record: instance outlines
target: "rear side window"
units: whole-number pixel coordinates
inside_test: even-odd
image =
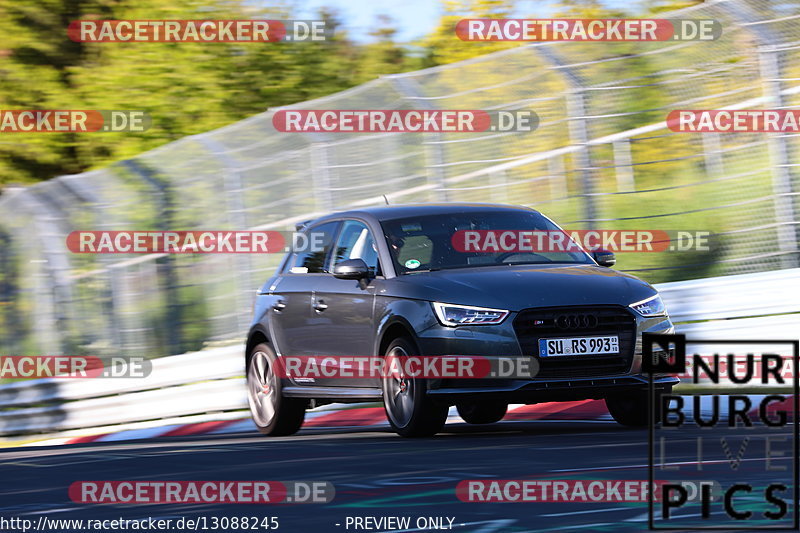
[[[295,252],[288,262],[285,273],[301,274],[310,273],[322,273],[327,272],[326,267],[328,257],[334,241],[339,222],[330,222],[302,231],[308,239],[299,239],[301,245],[306,246]]]

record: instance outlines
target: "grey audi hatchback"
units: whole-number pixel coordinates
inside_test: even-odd
[[[274,275],[257,292],[254,316],[246,343],[247,392],[253,420],[264,435],[289,435],[300,429],[307,409],[331,402],[382,401],[391,427],[401,436],[431,436],[442,429],[452,404],[467,423],[495,423],[505,416],[509,403],[532,403],[604,398],[612,418],[623,425],[640,426],[648,423],[647,380],[641,371],[642,332],[671,333],[675,331],[656,289],[634,276],[612,270],[614,255],[601,249],[589,253],[578,247],[563,250],[465,249],[454,236],[527,231],[563,232],[553,221],[537,211],[523,207],[482,204],[429,204],[374,207],[332,214],[297,226],[316,245],[289,252]],[[374,358],[444,357],[457,355],[531,358],[531,375],[492,379],[419,378],[401,372],[377,377],[313,377],[285,372],[281,360],[327,356],[368,356]],[[657,392],[668,392],[678,379],[667,374],[654,376]]]

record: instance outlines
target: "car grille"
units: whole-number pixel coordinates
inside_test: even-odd
[[[636,333],[636,320],[633,314],[625,308],[617,306],[596,306],[592,307],[549,308],[527,309],[520,312],[512,323],[523,354],[535,356],[540,366],[538,378],[547,378],[592,377],[621,374],[629,371],[633,361]],[[620,354],[610,355],[593,355],[561,356],[546,358],[539,358],[539,339],[591,336],[619,335]]]

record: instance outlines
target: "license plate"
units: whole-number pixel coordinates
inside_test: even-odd
[[[618,336],[597,336],[591,337],[555,338],[539,339],[540,357],[568,356],[581,355],[615,354],[619,353],[619,343]]]

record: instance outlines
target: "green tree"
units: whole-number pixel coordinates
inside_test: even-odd
[[[374,41],[361,47],[357,78],[360,83],[382,75],[393,74],[410,70],[417,66],[411,63],[406,51],[395,39],[397,32],[392,19],[385,15],[379,15],[376,21],[375,27],[369,34]]]
[[[323,9],[318,15],[335,33],[328,41],[256,43],[75,43],[67,37],[66,29],[70,21],[81,19],[292,19],[290,11],[255,7],[237,0],[173,0],[168,5],[158,0],[108,2],[104,0],[46,0],[28,5],[11,0],[0,0],[0,29],[6,37],[0,53],[0,109],[77,109],[142,110],[151,114],[152,127],[142,133],[0,133],[0,183],[31,182],[102,166],[186,136],[214,129],[274,107],[331,94],[356,85],[366,77],[367,69],[357,68],[363,53],[349,40],[334,12]],[[385,58],[366,55],[376,74],[404,69],[401,49],[395,56],[379,48]],[[388,40],[377,45],[390,50]]]
[[[518,46],[521,43],[511,42],[474,42],[462,41],[456,36],[455,29],[457,23],[463,18],[511,18],[515,2],[511,0],[442,0],[443,14],[437,26],[432,33],[423,39],[419,44],[427,50],[425,62],[427,67],[451,63],[494,52]]]

